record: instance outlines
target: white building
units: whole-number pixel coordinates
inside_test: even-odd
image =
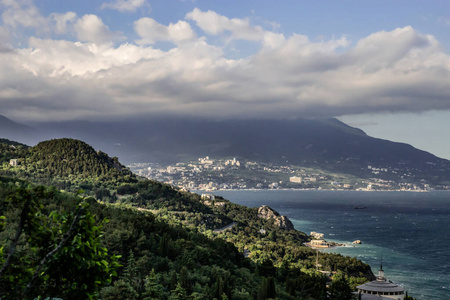
[[[279,185],[279,184],[274,182],[274,183],[269,184],[268,187],[270,189],[277,189]]]
[[[329,243],[322,239],[314,239],[308,244],[313,248],[329,248],[332,246]]]
[[[240,162],[237,160],[235,159],[237,158],[232,158],[234,159],[227,160],[225,161],[225,165],[227,166],[231,165],[232,166],[238,166],[238,167],[240,166]]]
[[[202,194],[201,197],[202,200],[215,200],[215,196],[212,194]]]
[[[206,158],[199,158],[198,160],[200,164],[207,165],[212,165],[214,161],[215,160],[210,159],[209,156],[204,157]]]
[[[290,182],[297,183],[302,183],[302,177],[301,177],[294,176],[290,177]]]
[[[381,266],[376,280],[357,286],[358,293],[361,293],[361,300],[378,299],[390,299],[403,300],[405,295],[405,291],[403,287],[392,282],[393,281],[387,280],[384,276],[384,272]]]
[[[313,231],[309,234],[315,238],[313,239],[319,239],[317,240],[323,239],[324,235],[325,234],[321,233],[318,232]]]

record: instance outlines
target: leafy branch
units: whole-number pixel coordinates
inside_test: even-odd
[[[61,250],[66,243],[73,234],[75,232],[77,224],[81,215],[85,208],[81,207],[78,210],[76,215],[72,222],[70,227],[68,231],[64,234],[62,239],[56,248],[46,254],[42,260],[41,258],[41,260],[36,268],[33,276],[30,280],[28,284],[26,286],[22,294],[25,296],[29,290],[33,285],[34,280],[40,275],[41,271],[42,268],[46,265],[47,261],[48,261],[54,257],[57,252]]]

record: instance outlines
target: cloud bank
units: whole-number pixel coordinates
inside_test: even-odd
[[[140,8],[144,6],[149,6],[146,0],[117,0],[110,2],[106,2],[102,4],[101,8],[104,9],[106,8],[116,10],[120,12],[135,12]]]
[[[134,40],[120,32],[115,32],[95,14],[79,16],[73,12],[43,16],[30,1],[3,1],[2,3],[2,23],[0,29],[0,114],[20,120],[51,120],[121,118],[164,116],[186,116],[212,118],[295,118],[305,116],[329,116],[390,111],[412,112],[450,108],[450,58],[433,36],[420,33],[410,26],[377,32],[357,41],[343,37],[317,42],[300,33],[289,36],[252,25],[250,19],[229,18],[212,11],[194,10],[186,14],[183,20],[166,25],[148,17],[136,19],[133,24]],[[235,41],[245,41],[257,45],[257,50],[247,57],[230,58],[229,45]],[[116,1],[104,6],[128,12],[142,5],[146,1]],[[20,32],[29,32],[30,28],[34,30],[24,47],[15,41]]]

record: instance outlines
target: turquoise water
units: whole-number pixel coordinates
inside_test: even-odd
[[[410,295],[420,300],[435,299],[450,299],[450,222],[450,192],[430,192],[424,193],[402,192],[364,192],[342,191],[308,191],[278,190],[276,191],[218,191],[214,193],[233,202],[251,207],[267,205],[290,218],[296,228],[308,234],[312,231],[324,233],[325,239],[348,244],[348,246],[335,248],[329,251],[355,257],[369,264],[376,275],[382,258],[386,277],[396,283],[403,285]],[[358,238],[364,244],[354,246],[350,243]],[[366,209],[353,209],[364,205]]]

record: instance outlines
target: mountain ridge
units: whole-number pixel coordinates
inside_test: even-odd
[[[0,114],[0,137],[1,137],[18,141],[18,139],[23,140],[27,140],[33,137],[31,136],[36,133],[36,130],[32,127],[15,122],[5,116]]]
[[[346,124],[334,118],[328,119],[263,120],[232,120],[226,121],[214,120],[164,119],[138,120],[109,122],[89,121],[50,122],[35,124],[35,128],[46,135],[46,139],[57,137],[69,137],[83,140],[92,145],[120,158],[126,164],[138,162],[153,162],[167,165],[188,161],[207,156],[215,158],[237,157],[252,161],[320,168],[366,178],[375,177],[369,167],[390,169],[394,172],[376,175],[384,180],[404,180],[405,174],[413,181],[424,180],[434,185],[448,186],[450,175],[450,161],[436,156],[428,152],[417,149],[408,144],[395,142],[368,136],[364,131]]]

